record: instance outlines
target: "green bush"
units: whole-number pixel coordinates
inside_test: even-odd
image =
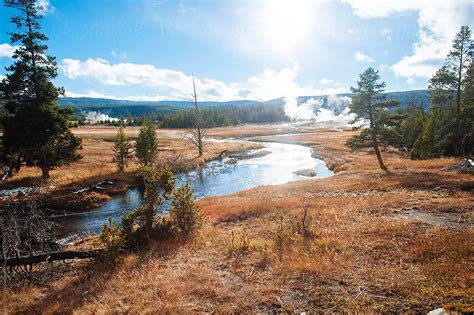
[[[107,265],[115,264],[120,255],[124,250],[124,239],[123,230],[114,223],[110,217],[108,224],[103,224],[101,230],[99,237],[99,241],[103,248],[102,249],[96,258],[99,263]]]
[[[193,235],[202,223],[202,215],[197,206],[194,202],[193,191],[187,183],[186,183],[174,191],[170,210],[171,218],[174,228],[179,237],[186,239]]]

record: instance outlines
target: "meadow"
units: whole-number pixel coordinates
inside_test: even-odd
[[[345,311],[398,312],[425,312],[439,307],[464,312],[474,312],[472,248],[474,211],[473,176],[448,169],[459,160],[453,158],[419,161],[413,161],[398,152],[382,152],[390,173],[379,170],[375,156],[369,151],[352,152],[344,144],[354,131],[301,125],[297,131],[286,126],[240,126],[206,130],[209,137],[249,137],[254,140],[299,143],[311,146],[314,155],[325,160],[335,173],[332,177],[257,188],[226,196],[201,199],[198,203],[206,218],[204,226],[193,242],[155,241],[146,249],[127,255],[113,269],[97,267],[92,261],[78,261],[70,263],[51,263],[36,267],[36,273],[30,277],[14,276],[6,293],[6,312],[77,313],[111,313],[256,312],[341,312]],[[110,164],[105,148],[109,148],[114,132],[106,128],[88,128],[74,131],[84,140],[83,164],[55,171],[53,176],[83,171],[83,176],[105,176],[106,172],[91,168],[91,163]],[[180,142],[184,131],[158,130],[163,152],[168,152],[171,156],[181,151],[185,157],[194,155]],[[222,150],[238,150],[246,148],[220,142],[206,154],[208,159]],[[71,248],[89,248],[96,243],[94,237],[76,242]],[[132,137],[137,130],[127,127],[127,133]],[[112,163],[107,170],[113,176],[114,171]],[[295,134],[279,137],[282,133]]]

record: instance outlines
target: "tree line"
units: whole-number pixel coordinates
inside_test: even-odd
[[[443,156],[472,156],[474,149],[474,44],[470,37],[471,32],[468,26],[462,26],[460,31],[455,35],[452,48],[446,58],[445,63],[433,76],[429,81],[430,107],[426,112],[423,108],[423,103],[413,97],[404,109],[400,108],[398,100],[388,100],[385,91],[386,84],[380,81],[380,76],[375,69],[369,68],[361,74],[355,87],[351,87],[352,94],[352,101],[350,105],[350,112],[356,115],[354,122],[359,124],[353,129],[361,129],[360,133],[348,140],[346,144],[353,149],[372,147],[376,155],[381,169],[387,170],[380,151],[380,146],[385,147],[392,146],[408,153],[412,159],[424,159],[437,158]]]
[[[290,120],[285,114],[283,106],[263,105],[253,105],[224,108],[204,108],[200,109],[202,120],[202,127],[207,128],[231,126],[248,123],[272,123],[288,121]],[[195,110],[186,110],[176,113],[163,115],[160,121],[160,126],[164,128],[192,128],[195,124]]]

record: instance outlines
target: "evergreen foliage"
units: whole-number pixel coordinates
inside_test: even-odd
[[[472,68],[474,48],[473,42],[470,38],[471,33],[468,26],[462,26],[460,31],[454,39],[452,48],[447,57],[445,65],[438,70],[429,81],[429,86],[431,106],[429,110],[428,117],[424,124],[423,130],[416,142],[411,157],[417,159],[425,159],[438,157],[443,155],[452,156],[460,156],[472,154],[473,148],[473,127],[474,122],[472,100],[468,100],[473,87],[472,82]]]
[[[182,238],[186,239],[193,235],[193,234],[201,224],[202,220],[202,216],[197,206],[194,202],[193,194],[194,192],[187,182],[174,191],[170,209],[172,221],[175,229]]]
[[[17,32],[11,33],[11,43],[20,45],[13,54],[14,63],[7,68],[6,78],[0,82],[0,97],[6,111],[2,118],[3,136],[4,160],[10,167],[10,175],[24,165],[28,167],[41,167],[43,179],[49,179],[49,169],[60,166],[67,165],[82,158],[77,152],[81,145],[80,139],[72,134],[69,129],[68,116],[73,113],[69,110],[60,108],[57,104],[58,96],[64,93],[64,89],[55,87],[51,81],[57,76],[57,67],[55,58],[46,55],[47,46],[43,43],[48,39],[41,31],[39,21],[42,16],[35,0],[26,0],[20,1],[6,0],[5,6],[18,9],[19,14],[9,20],[17,27]]]
[[[418,100],[413,96],[409,101],[404,110],[399,113],[403,115],[403,119],[400,125],[396,127],[398,133],[400,137],[399,149],[407,153],[412,150],[417,139],[419,135],[423,130],[423,126],[426,118],[426,115],[424,109],[424,105],[422,100]]]
[[[400,122],[401,118],[396,112],[389,110],[398,105],[398,101],[392,100],[388,100],[384,93],[385,87],[385,82],[379,82],[380,77],[375,69],[370,67],[362,73],[356,87],[350,87],[353,93],[351,105],[349,105],[350,113],[356,114],[356,118],[352,123],[363,122],[368,124],[367,128],[363,129],[359,135],[354,136],[348,140],[347,145],[354,149],[365,147],[372,147],[376,154],[381,170],[387,170],[381,155],[379,146],[392,144],[396,142],[399,138],[394,127]]]
[[[290,120],[285,114],[282,106],[266,105],[257,105],[251,106],[246,106],[223,108],[201,108],[199,109],[202,119],[201,126],[204,128],[211,128],[218,127],[233,126],[245,123],[272,123],[288,121]],[[185,110],[174,114],[164,115],[160,121],[160,126],[164,128],[193,128],[194,124],[194,110]]]
[[[117,169],[119,172],[123,172],[125,167],[128,165],[128,160],[133,159],[132,145],[129,140],[125,135],[123,126],[120,126],[113,144],[114,157],[114,161],[117,165]]]
[[[158,140],[155,128],[154,122],[150,119],[146,119],[142,128],[140,129],[138,137],[136,141],[136,146],[135,153],[136,157],[142,166],[147,166],[150,164],[152,164],[156,156],[158,148]]]

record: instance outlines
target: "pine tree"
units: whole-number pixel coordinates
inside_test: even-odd
[[[452,50],[448,53],[447,63],[449,68],[453,74],[454,84],[454,88],[456,92],[456,115],[459,116],[461,109],[461,92],[463,88],[464,83],[464,79],[469,65],[472,59],[474,52],[474,42],[470,38],[471,33],[469,26],[465,25],[461,27],[460,32],[456,34],[455,38],[453,42]]]
[[[140,163],[144,166],[146,166],[152,163],[156,156],[158,148],[158,140],[153,121],[148,118],[144,120],[144,126],[140,129],[138,137],[136,141],[136,150],[135,154]]]
[[[360,121],[368,121],[368,127],[362,130],[360,135],[355,136],[348,140],[347,145],[355,149],[362,147],[373,147],[381,169],[387,171],[387,169],[383,161],[379,146],[382,144],[390,144],[395,136],[391,127],[395,125],[400,118],[388,109],[398,106],[398,101],[388,100],[384,92],[386,86],[384,82],[377,82],[380,78],[377,71],[370,67],[360,75],[360,79],[357,83],[357,87],[350,87],[353,94],[351,104],[349,105],[350,113],[354,113],[357,116],[353,123]]]
[[[128,165],[128,160],[133,158],[132,146],[129,140],[125,135],[123,126],[120,126],[118,131],[113,145],[114,157],[114,161],[117,165],[117,169],[119,172],[123,172],[125,167]]]
[[[447,64],[446,66],[450,72],[452,84],[452,90],[454,90],[455,98],[453,102],[455,103],[454,112],[448,119],[447,123],[444,127],[443,134],[447,135],[442,138],[447,147],[445,150],[445,154],[459,156],[464,154],[464,148],[462,145],[462,139],[465,138],[465,134],[466,129],[463,123],[464,118],[461,115],[461,95],[464,88],[464,81],[469,64],[471,63],[474,52],[474,43],[470,38],[471,32],[468,26],[462,26],[460,32],[456,34],[452,48],[447,57]]]
[[[151,167],[147,167],[144,171],[145,191],[144,198],[145,196],[145,210],[144,214],[145,222],[145,229],[149,238],[153,224],[153,220],[157,212],[156,208],[162,205],[165,200],[169,200],[175,187],[175,183],[172,172],[166,169],[161,168],[157,170]]]
[[[170,209],[172,221],[175,227],[175,228],[182,238],[189,238],[196,230],[200,225],[202,221],[202,215],[197,205],[194,203],[193,190],[186,182],[182,186],[175,190],[171,203],[171,207]]]
[[[423,130],[420,134],[415,142],[414,147],[411,153],[411,159],[427,159],[432,158],[439,157],[443,154],[442,141],[441,142],[442,137],[440,129],[441,123],[440,119],[442,116],[442,110],[438,108],[434,108],[430,110],[426,121],[423,126]]]
[[[464,88],[462,92],[461,103],[461,114],[460,125],[462,129],[463,136],[461,139],[461,151],[466,155],[474,156],[474,61],[471,62],[464,78]]]
[[[2,118],[4,159],[17,171],[23,165],[30,167],[37,166],[42,169],[42,176],[45,180],[49,178],[49,172],[51,168],[69,164],[81,158],[77,151],[81,145],[80,139],[73,135],[69,129],[68,116],[72,114],[71,110],[60,109],[57,103],[58,96],[64,93],[63,88],[56,88],[51,81],[57,76],[57,65],[54,57],[45,55],[47,47],[44,43],[48,38],[41,33],[39,9],[35,0],[24,0],[20,1],[6,0],[5,5],[19,10],[19,15],[12,17],[10,21],[16,26],[17,32],[11,33],[11,44],[20,44],[13,56],[14,64],[6,68],[7,72],[6,78],[0,82],[0,96],[6,110],[6,115]],[[10,168],[10,175],[14,169]]]
[[[406,107],[403,112],[404,118],[402,122],[399,126],[399,131],[401,142],[401,147],[408,152],[412,150],[415,143],[417,139],[423,130],[423,126],[425,119],[425,114],[422,101],[417,101],[415,97],[411,97]]]

